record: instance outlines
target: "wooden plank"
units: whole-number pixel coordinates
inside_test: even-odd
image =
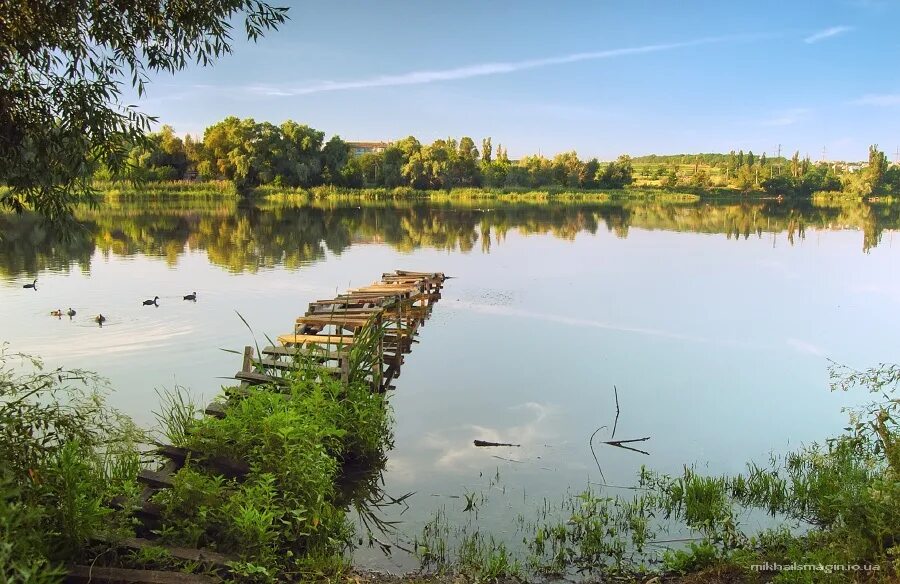
[[[164,571],[127,569],[95,566],[84,566],[76,565],[68,567],[64,581],[73,584],[101,583],[112,584],[217,584],[223,581],[219,577],[203,575]]]
[[[272,383],[278,385],[287,385],[288,381],[285,379],[248,371],[239,371],[234,376],[235,379],[255,385]]]
[[[293,356],[297,355],[326,358],[330,360],[338,360],[344,358],[348,355],[348,351],[329,351],[315,346],[309,347],[270,346],[263,348],[262,354],[282,356]]]
[[[160,489],[163,488],[169,488],[173,487],[172,476],[169,472],[152,471],[147,469],[144,469],[139,472],[137,477],[138,481],[152,488]]]
[[[200,548],[190,548],[175,546],[162,545],[151,540],[140,538],[126,538],[111,543],[121,548],[137,550],[155,547],[165,549],[170,556],[179,560],[193,562],[197,562],[220,569],[228,569],[228,563],[237,559],[211,550]]]
[[[442,280],[447,279],[443,272],[420,272],[404,270],[397,270],[394,272],[398,275],[409,276],[415,276],[436,277]]]
[[[314,344],[337,345],[349,345],[354,343],[354,336],[340,335],[321,335],[299,334],[287,334],[278,336],[278,342],[285,344]]]
[[[254,350],[252,346],[245,346],[243,356],[242,371],[252,371],[252,360],[254,356]]]
[[[137,507],[129,504],[130,500],[128,496],[120,495],[111,499],[109,503],[110,507],[117,509],[130,511],[134,515],[143,520],[151,519],[156,520],[160,518],[162,513],[163,507],[159,504],[153,502],[147,501]]]
[[[362,327],[376,320],[370,317],[333,314],[327,313],[328,314],[302,316],[296,319],[296,324],[344,325],[344,324],[356,327]]]
[[[184,464],[188,458],[195,460],[204,466],[228,478],[237,478],[245,476],[250,470],[249,465],[242,461],[220,456],[211,456],[191,449],[162,444],[157,444],[155,452],[172,460],[176,460]]]
[[[272,369],[276,369],[284,371],[290,371],[296,369],[297,365],[294,360],[264,359],[254,359],[253,364],[259,367]]]
[[[219,402],[211,402],[205,409],[204,413],[209,416],[221,419],[226,417],[226,406]]]
[[[146,482],[141,479],[141,474],[144,472],[151,473],[147,475],[147,480],[152,480],[159,477],[154,476],[157,475],[164,477],[171,477],[183,466],[179,461],[169,460],[160,468],[156,471],[143,471],[139,472],[137,480],[146,484],[139,498],[139,505],[143,505],[161,488],[167,488],[165,487],[155,486]]]
[[[389,314],[388,310],[383,307],[337,307],[333,306],[329,307],[314,305],[311,304],[308,310],[304,316],[317,316],[330,315],[347,316],[370,317],[382,314]]]
[[[401,295],[408,295],[420,291],[418,286],[381,284],[383,285],[372,285],[349,290],[350,294],[371,293],[383,294],[385,293]]]

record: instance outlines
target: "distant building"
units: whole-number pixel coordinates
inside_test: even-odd
[[[389,142],[347,142],[352,156],[358,156],[369,153],[379,153],[384,151],[389,146]]]

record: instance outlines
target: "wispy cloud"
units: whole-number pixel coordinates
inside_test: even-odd
[[[808,108],[794,108],[779,112],[773,116],[762,121],[762,125],[767,126],[777,126],[779,127],[792,125],[802,121],[808,117],[811,112]]]
[[[851,31],[852,27],[843,25],[827,28],[817,32],[805,38],[804,42],[808,44],[813,44]]]
[[[789,338],[785,341],[791,348],[800,353],[815,356],[821,356],[825,355],[825,350],[817,345],[800,339],[793,338]]]
[[[415,71],[393,75],[384,75],[354,80],[340,81],[325,81],[308,85],[292,87],[255,85],[245,89],[258,95],[278,97],[307,95],[328,92],[396,86],[417,85],[446,81],[462,80],[472,78],[506,74],[533,69],[589,61],[602,60],[635,55],[664,52],[698,46],[748,38],[744,37],[724,37],[704,38],[674,43],[654,44],[589,52],[584,52],[552,57],[516,61],[483,63],[448,69]]]
[[[900,106],[900,93],[896,93],[892,94],[867,94],[851,102],[856,105],[887,107]]]

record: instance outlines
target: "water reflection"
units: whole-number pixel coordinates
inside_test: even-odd
[[[32,216],[0,215],[0,273],[8,278],[47,270],[64,271],[76,268],[89,272],[94,253],[126,257],[140,254],[163,258],[171,267],[189,250],[204,250],[211,263],[233,272],[252,272],[277,266],[293,269],[324,258],[326,253],[340,254],[356,243],[385,243],[402,252],[424,248],[468,252],[477,250],[487,254],[512,231],[527,234],[549,234],[568,241],[583,233],[593,234],[604,228],[621,238],[627,238],[630,228],[725,235],[728,239],[773,237],[773,243],[782,233],[790,245],[805,238],[809,229],[854,229],[862,232],[861,250],[867,252],[881,242],[883,232],[900,226],[900,206],[849,201],[827,203],[763,201],[673,203],[633,201],[559,204],[488,201],[437,204],[411,201],[317,202],[301,205],[265,202],[257,206],[218,199],[161,200],[147,199],[108,202],[99,209],[81,209],[77,215],[84,228],[67,241],[60,241]]]

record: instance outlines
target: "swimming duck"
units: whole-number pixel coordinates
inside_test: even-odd
[[[71,318],[75,316],[77,312],[70,307],[67,311],[66,314]]]
[[[36,291],[36,279],[34,279],[32,283],[23,285],[23,288],[26,289],[35,289]]]
[[[107,320],[102,314],[98,314],[94,319],[94,321],[100,325],[102,328],[103,323]]]
[[[56,317],[61,317],[63,313],[62,313],[61,309],[58,309],[51,311],[50,315]]]
[[[183,299],[187,301],[196,301],[197,297],[197,295],[196,291],[195,291],[190,294],[184,296]]]
[[[151,300],[147,300],[143,301],[143,305],[146,306],[154,305],[158,305],[158,296],[156,296]]]

